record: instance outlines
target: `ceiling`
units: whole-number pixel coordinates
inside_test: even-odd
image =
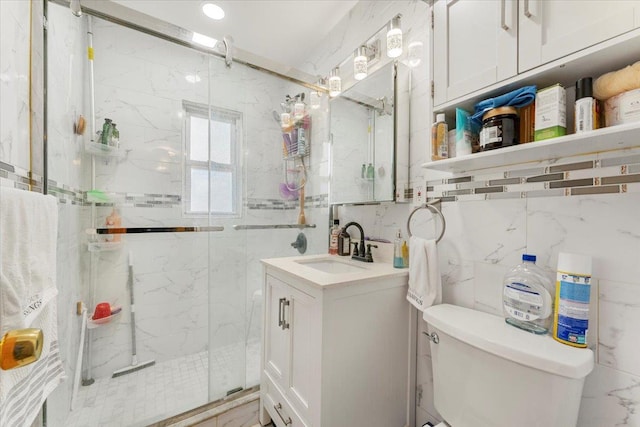
[[[201,8],[206,0],[114,0],[115,2],[189,30],[197,32],[219,40],[226,35],[232,36],[236,47],[277,62],[284,65],[295,66],[305,59],[307,54],[319,45],[332,28],[354,7],[358,0],[208,0],[222,7],[225,12],[225,18],[219,21],[214,21],[203,14]]]

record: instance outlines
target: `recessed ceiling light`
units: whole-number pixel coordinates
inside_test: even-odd
[[[201,77],[199,75],[195,74],[191,74],[185,76],[186,81],[190,83],[196,83],[201,81]]]
[[[199,33],[194,32],[192,37],[192,41],[201,45],[211,48],[215,47],[218,41],[215,39],[204,35]]]
[[[224,18],[225,14],[224,10],[219,6],[215,4],[211,3],[205,3],[202,7],[203,13],[210,18],[216,20],[220,20]]]

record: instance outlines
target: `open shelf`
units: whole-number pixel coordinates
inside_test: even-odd
[[[609,127],[579,134],[573,134],[542,141],[538,141],[449,159],[424,163],[422,167],[428,169],[456,173],[535,162],[550,160],[609,151],[613,151],[640,147],[640,122]]]
[[[84,149],[86,153],[103,157],[120,158],[124,157],[124,152],[117,147],[107,145],[90,141],[85,141]]]
[[[109,316],[94,320],[89,317],[87,320],[87,328],[90,329],[94,329],[112,322],[120,316],[122,312],[122,310],[121,310],[116,313]]]

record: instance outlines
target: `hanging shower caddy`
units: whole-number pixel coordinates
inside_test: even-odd
[[[280,194],[286,200],[298,199],[302,191],[306,183],[306,167],[304,158],[310,155],[311,131],[311,117],[304,101],[305,93],[300,93],[292,97],[286,94],[285,102],[281,103],[282,111],[280,115],[280,123],[282,131],[282,151],[284,178],[284,182],[280,184]]]
[[[311,117],[304,101],[305,95],[303,92],[292,97],[287,95],[284,103],[281,104],[283,111],[280,116],[280,120],[282,131],[283,159],[286,160],[300,158],[309,155],[311,138]]]

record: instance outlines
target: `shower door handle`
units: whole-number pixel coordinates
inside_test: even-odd
[[[279,301],[279,309],[278,326],[284,329],[283,326],[284,321],[283,314],[283,304],[286,300],[286,298],[280,298]]]

